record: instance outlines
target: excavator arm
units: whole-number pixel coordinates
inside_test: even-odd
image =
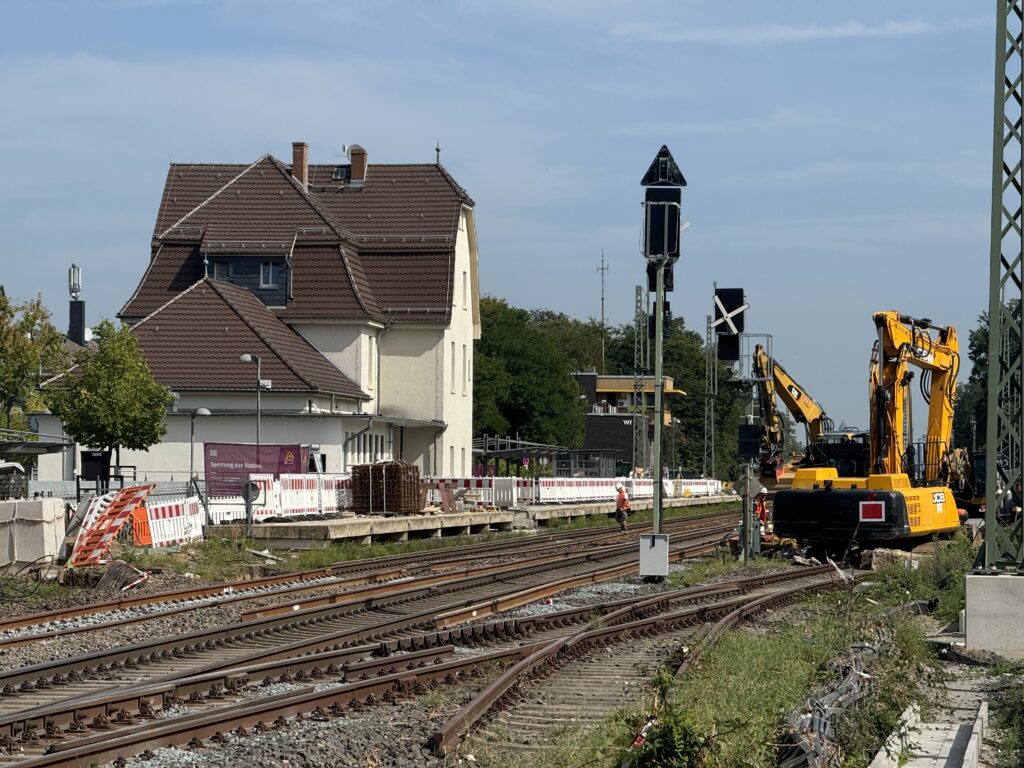
[[[761,475],[767,477],[775,477],[782,468],[785,429],[775,401],[776,388],[773,373],[773,361],[768,355],[762,345],[756,345],[753,360],[753,371],[757,386],[761,417],[760,444],[760,455]]]
[[[905,473],[907,444],[904,426],[912,421],[909,405],[909,386],[913,378],[910,365],[921,369],[921,387],[928,405],[924,476],[925,483],[948,480],[952,452],[951,441],[956,380],[959,367],[959,349],[955,328],[932,325],[931,320],[914,318],[886,310],[873,315],[878,334],[870,369],[871,407],[871,465],[875,473]],[[930,330],[936,331],[936,338],[932,337]]]
[[[809,447],[820,439],[824,433],[833,429],[832,421],[828,418],[823,409],[788,373],[783,366],[769,356],[762,345],[756,345],[753,360],[753,370],[757,383],[762,417],[761,440],[761,457],[762,471],[766,472],[768,466],[782,467],[785,427],[776,404],[775,395],[779,397],[796,421],[805,425]]]
[[[817,442],[825,432],[832,431],[833,425],[823,409],[786,371],[779,363],[775,361],[773,371],[776,390],[779,396],[796,421],[806,425],[808,444]]]

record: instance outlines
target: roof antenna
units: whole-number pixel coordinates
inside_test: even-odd
[[[441,147],[440,146],[439,139],[438,137],[435,148],[436,156],[436,162],[439,166],[440,162]]]

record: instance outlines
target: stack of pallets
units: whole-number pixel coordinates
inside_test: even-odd
[[[353,509],[358,514],[372,514],[403,515],[419,513],[422,508],[418,465],[396,461],[354,466],[352,472]]]

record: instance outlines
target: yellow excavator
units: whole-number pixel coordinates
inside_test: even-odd
[[[811,463],[812,446],[820,443],[827,432],[832,432],[833,424],[821,406],[788,374],[785,368],[770,356],[762,345],[758,344],[755,348],[753,359],[753,371],[757,382],[761,417],[760,450],[760,473],[762,480],[774,484],[793,466]],[[804,424],[808,451],[807,455],[787,458],[784,453],[785,425],[776,404],[776,395],[780,398],[797,422]]]
[[[951,448],[954,397],[959,363],[959,349],[955,328],[887,311],[873,314],[878,337],[873,350],[869,374],[870,394],[870,473],[865,477],[840,477],[834,466],[797,469],[790,489],[776,492],[773,511],[775,534],[825,546],[829,552],[842,551],[852,543],[893,543],[954,531],[960,526],[960,516],[950,487],[965,471],[965,452]],[[914,444],[911,390],[912,366],[921,370],[921,390],[928,405],[927,431],[921,453]]]

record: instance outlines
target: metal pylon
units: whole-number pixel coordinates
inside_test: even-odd
[[[647,367],[647,356],[648,338],[646,304],[643,286],[637,285],[635,298],[634,382],[633,407],[633,447],[632,468],[647,468],[649,461],[649,450],[648,427],[646,415],[646,394],[644,390],[644,379]]]
[[[1022,478],[1022,438],[1024,434],[1024,409],[1022,405],[1022,285],[1022,258],[1024,251],[1022,236],[1022,93],[1024,54],[1022,47],[1022,0],[997,0],[997,31],[995,69],[990,268],[987,418],[986,453],[986,515],[984,563],[986,568],[1020,569],[1024,561],[1024,547],[1021,543],[1021,521],[1012,521],[1011,500],[1006,496]]]
[[[704,447],[703,476],[707,478],[713,476],[715,471],[715,399],[717,395],[718,376],[717,355],[715,344],[715,335],[711,325],[712,318],[709,314],[706,319],[705,358],[706,367],[705,376],[704,429]]]

